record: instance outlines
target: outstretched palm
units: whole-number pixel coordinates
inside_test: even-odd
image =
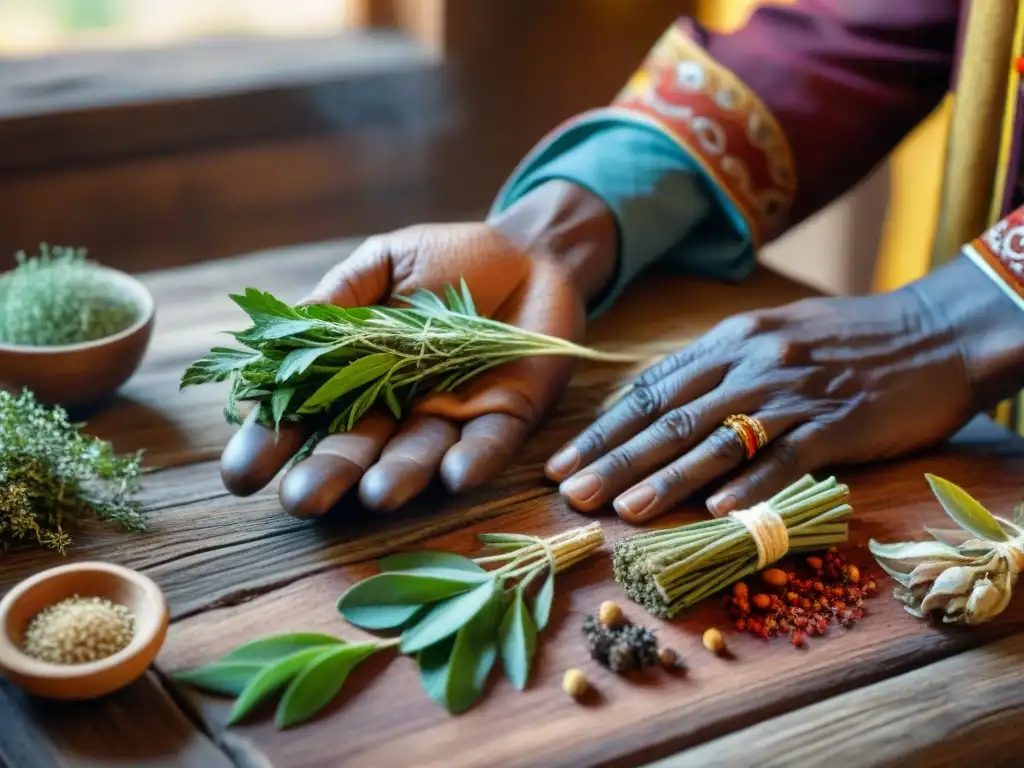
[[[280,494],[286,510],[300,516],[318,516],[327,512],[358,484],[361,501],[372,509],[391,511],[422,491],[438,473],[448,488],[456,492],[480,484],[501,471],[545,412],[558,400],[569,379],[571,361],[560,357],[534,357],[493,369],[457,392],[429,396],[400,424],[385,412],[371,412],[350,432],[333,435],[321,442],[310,457],[296,464],[282,479]],[[326,275],[305,302],[331,303],[348,307],[385,303],[392,294],[408,294],[419,288],[436,292],[465,279],[481,314],[533,331],[566,338],[578,338],[584,327],[583,303],[567,274],[551,261],[535,258],[518,248],[488,224],[418,226],[369,240]],[[289,427],[276,439],[271,431],[249,420],[224,450],[221,472],[228,489],[237,494],[252,493],[267,485],[308,436],[302,428]]]

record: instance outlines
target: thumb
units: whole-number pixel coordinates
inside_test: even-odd
[[[316,286],[299,304],[331,304],[342,307],[359,307],[383,303],[390,292],[392,284],[392,262],[390,250],[384,242],[377,238],[369,238],[347,258],[340,262],[325,274]]]

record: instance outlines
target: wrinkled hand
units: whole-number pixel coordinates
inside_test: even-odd
[[[973,414],[971,381],[955,335],[915,290],[907,290],[862,298],[805,300],[785,307],[732,317],[676,354],[659,362],[640,376],[629,393],[551,459],[546,470],[572,506],[587,513],[611,502],[621,517],[636,523],[657,517],[710,483],[716,486],[737,469],[741,471],[708,499],[709,510],[718,515],[763,501],[805,473],[837,463],[873,461],[903,454],[936,442],[951,434]],[[730,414],[746,414],[762,421],[770,441],[748,464],[741,442],[723,422]]]
[[[542,357],[520,360],[484,374],[457,392],[433,395],[420,403],[401,424],[385,412],[371,411],[351,432],[329,436],[318,445],[311,456],[292,467],[281,480],[281,503],[292,514],[303,517],[323,515],[357,486],[361,503],[374,510],[393,510],[421,492],[438,474],[449,489],[459,492],[492,478],[508,464],[527,435],[566,389],[572,364],[565,358]],[[392,294],[408,294],[419,287],[436,292],[465,278],[481,314],[534,331],[576,340],[584,329],[584,305],[566,270],[552,261],[532,257],[487,223],[413,227],[368,240],[352,256],[334,267],[304,301],[351,307],[387,303]],[[239,495],[253,493],[267,485],[305,440],[309,432],[297,426],[282,427],[280,436],[250,420],[234,436],[222,455],[222,475],[228,490]]]

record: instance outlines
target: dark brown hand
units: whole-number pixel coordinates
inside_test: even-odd
[[[903,290],[860,298],[818,299],[730,318],[688,347],[644,372],[630,393],[549,461],[547,470],[572,506],[587,513],[611,503],[624,519],[639,523],[659,516],[697,491],[742,470],[708,499],[709,510],[718,515],[762,501],[802,475],[831,464],[872,461],[902,455],[947,438],[973,414],[1024,385],[1024,315],[994,283],[963,257]],[[730,414],[747,414],[761,421],[771,441],[748,465],[741,441],[723,422]]]
[[[614,265],[616,234],[611,212],[596,198],[573,185],[557,182],[542,186],[491,222],[418,226],[371,239],[329,272],[305,301],[352,307],[386,302],[392,294],[408,294],[419,287],[436,292],[465,278],[480,313],[533,331],[575,339],[584,333],[584,303],[608,280]],[[290,513],[303,517],[324,515],[357,486],[362,504],[374,510],[394,510],[424,490],[437,475],[451,491],[462,491],[487,481],[507,466],[527,435],[560,397],[568,382],[572,364],[565,358],[537,357],[496,368],[455,393],[432,396],[419,404],[401,424],[384,412],[372,412],[351,431],[324,439],[309,458],[295,465],[281,480],[281,502]],[[255,492],[271,481],[306,438],[308,432],[298,428],[284,429],[276,442],[272,431],[248,421],[229,443],[222,457],[222,476],[229,491],[240,495]]]

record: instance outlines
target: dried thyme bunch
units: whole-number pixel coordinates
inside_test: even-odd
[[[138,308],[107,277],[103,271],[86,259],[86,250],[41,244],[39,256],[29,257],[22,251],[16,255],[18,264],[15,269],[0,276],[0,342],[19,345],[54,346],[88,342],[118,333],[131,326],[138,319]]]
[[[270,427],[311,418],[316,419],[319,428],[298,456],[305,455],[325,434],[350,430],[374,404],[384,404],[397,418],[407,411],[417,398],[436,391],[449,391],[496,366],[532,355],[557,355],[612,362],[630,359],[594,351],[563,339],[535,333],[480,316],[464,281],[460,290],[446,288],[444,301],[428,291],[418,291],[410,297],[395,297],[410,306],[401,308],[378,306],[346,309],[330,305],[290,306],[268,293],[251,288],[231,298],[250,316],[253,326],[232,336],[244,349],[216,348],[186,370],[181,387],[230,380],[231,388],[225,414],[229,422],[239,422],[238,401],[254,402],[259,422]]]
[[[721,518],[635,535],[618,541],[613,552],[614,575],[629,597],[658,617],[670,618],[708,596],[764,567],[789,552],[797,553],[827,548],[846,541],[849,530],[845,519],[853,510],[848,504],[849,489],[833,478],[817,483],[809,474],[762,505]],[[763,542],[755,538],[753,530],[765,531]],[[766,560],[764,548],[769,545],[773,551]]]
[[[18,396],[0,390],[0,550],[34,542],[63,553],[71,542],[69,531],[78,520],[88,518],[114,521],[124,529],[135,530],[144,528],[139,504],[130,497],[139,487],[141,455],[116,456],[110,444],[95,438],[82,435],[61,408],[48,408],[36,402],[31,392],[25,391]]]
[[[993,515],[961,488],[942,478],[928,474],[927,479],[934,494],[946,512],[958,525],[959,529],[924,529],[936,540],[885,544],[871,540],[868,547],[882,568],[898,582],[893,595],[903,603],[906,611],[918,619],[932,614],[941,615],[944,623],[975,625],[987,622],[1002,612],[1010,602],[1013,587],[1024,564],[1024,508],[1018,507],[1013,521]]]

